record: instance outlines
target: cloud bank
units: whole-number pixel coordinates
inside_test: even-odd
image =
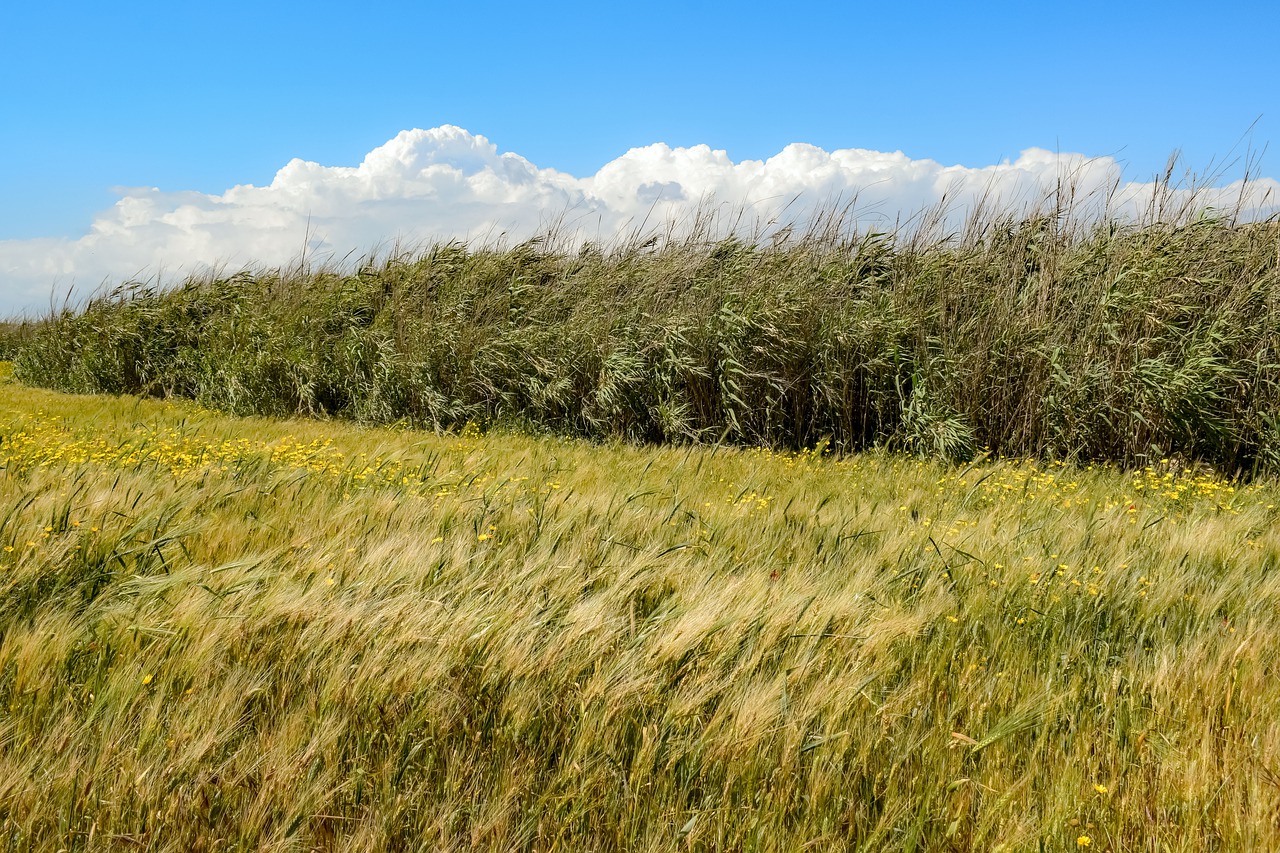
[[[945,205],[944,223],[956,227],[979,202],[1016,211],[1039,205],[1063,180],[1073,185],[1081,208],[1096,207],[1090,215],[1141,215],[1158,188],[1152,183],[1124,182],[1118,161],[1028,148],[1015,161],[982,167],[943,166],[935,161],[861,149],[827,150],[794,143],[767,160],[732,161],[725,152],[704,145],[676,149],[660,143],[631,150],[586,178],[538,167],[516,153],[501,153],[487,138],[450,125],[427,130],[406,130],[366,155],[358,166],[328,166],[296,159],[282,167],[268,186],[238,185],[218,195],[130,188],[79,237],[0,241],[0,313],[40,312],[71,288],[82,297],[105,283],[160,275],[166,280],[215,264],[228,268],[287,265],[305,256],[313,260],[365,254],[378,248],[451,239],[482,242],[523,240],[555,225],[575,239],[602,241],[691,220],[697,212],[724,211],[724,219],[760,233],[787,222],[803,223],[816,211],[848,206],[851,224],[887,229],[925,210]],[[1280,202],[1280,181],[1264,179],[1195,191],[1194,206],[1235,209],[1239,202],[1246,216],[1269,216]],[[1191,189],[1172,194],[1175,204],[1191,197]]]

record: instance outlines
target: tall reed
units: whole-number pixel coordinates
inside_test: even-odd
[[[1244,474],[1280,470],[1280,224],[1160,209],[1139,222],[1089,221],[1054,199],[1024,216],[979,210],[954,233],[932,220],[908,233],[843,228],[838,215],[769,239],[717,235],[710,226],[609,247],[571,244],[553,234],[511,247],[437,244],[421,252],[370,258],[355,271],[297,268],[189,278],[172,288],[134,282],[44,320],[20,345],[15,366],[22,381],[65,390],[181,396],[236,413],[325,415],[450,430],[472,421],[585,437],[659,443],[716,441],[794,449],[822,442],[845,452],[881,445],[960,461],[979,453],[1113,461],[1128,465],[1173,454]]]

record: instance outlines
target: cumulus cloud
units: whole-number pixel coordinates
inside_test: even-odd
[[[285,265],[301,259],[340,258],[385,247],[451,239],[482,242],[522,240],[555,226],[572,237],[601,241],[691,220],[697,212],[727,211],[726,219],[761,234],[778,225],[804,221],[815,212],[846,206],[852,226],[890,228],[940,204],[948,211],[939,222],[956,227],[977,204],[1017,211],[1039,205],[1063,182],[1074,187],[1080,208],[1097,207],[1091,215],[1139,215],[1161,191],[1155,183],[1124,183],[1118,161],[1028,148],[1015,161],[982,167],[949,166],[896,153],[851,149],[829,152],[808,144],[792,144],[767,160],[732,161],[725,152],[702,145],[676,149],[660,143],[632,149],[587,178],[539,167],[515,153],[501,152],[487,139],[452,125],[426,130],[407,130],[369,153],[358,166],[327,166],[297,159],[288,162],[267,186],[237,185],[218,195],[125,188],[115,205],[99,214],[84,236],[0,242],[0,312],[41,311],[71,286],[82,296],[104,282],[158,276],[167,279],[214,264],[229,268]],[[1280,183],[1266,178],[1249,184],[1165,193],[1167,202],[1234,209],[1239,200],[1247,214],[1268,215],[1280,199]]]

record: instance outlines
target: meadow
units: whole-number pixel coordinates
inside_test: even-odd
[[[1280,681],[1274,670],[1280,634],[1280,486],[1268,478],[1232,479],[1174,456],[1132,465],[990,457],[963,464],[879,450],[856,454],[705,444],[655,446],[462,426],[452,435],[321,419],[230,417],[189,401],[47,392],[5,380],[0,392],[0,847],[12,850],[922,850],[1179,851],[1280,849]]]

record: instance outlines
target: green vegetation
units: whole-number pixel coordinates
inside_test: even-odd
[[[545,239],[507,248],[448,245],[368,262],[354,272],[302,268],[190,279],[172,288],[134,283],[40,321],[0,323],[0,352],[26,387],[0,377],[0,849],[674,851],[1280,850],[1280,677],[1280,484],[1280,223],[1164,213],[1157,196],[1145,222],[1083,226],[1068,209],[1017,220],[978,213],[958,235],[849,233],[836,218],[772,242],[690,236],[601,248]]]
[[[27,320],[0,320],[0,363],[6,363],[5,371],[11,371],[11,362],[26,344],[31,342],[35,336],[36,330],[41,324],[37,321]]]
[[[0,847],[14,850],[1280,850],[1280,486],[1259,477],[1247,485],[1172,460],[1125,472],[1108,466],[1002,461],[962,467],[881,454],[604,445],[468,429],[453,437],[320,421],[235,420],[186,402],[70,396],[0,383]],[[232,323],[237,299],[263,299],[288,281],[243,279],[242,290],[191,287],[172,295],[100,303],[62,328],[85,335],[99,321],[104,348],[164,311],[225,323],[228,383],[250,354],[231,345],[262,333],[264,364],[307,339],[266,334],[267,321],[247,310]],[[165,387],[159,376],[108,372],[107,350],[89,347],[66,366],[68,383],[96,376],[148,383],[148,388],[212,395],[212,385]],[[435,305],[460,305],[496,280],[477,273],[452,277]],[[377,275],[404,276],[388,298],[404,299],[443,255]],[[740,438],[772,429],[782,414],[738,411]],[[517,254],[455,254],[462,271],[513,264]],[[380,309],[341,334],[354,345],[394,316]],[[318,300],[384,279],[314,280]],[[895,286],[866,285],[891,311],[905,311]],[[23,352],[27,375],[55,354],[47,343]],[[376,395],[325,399],[369,416]],[[1175,301],[1151,303],[1149,329],[1171,321]],[[1247,247],[1261,232],[1203,227]],[[459,356],[474,367],[499,334]],[[735,254],[750,265],[799,256]],[[134,340],[140,356],[165,337],[159,333]],[[1211,320],[1184,322],[1185,334],[1208,334]],[[860,323],[905,323],[868,310]],[[1019,329],[992,329],[992,338],[1015,340]],[[1129,236],[1135,252],[1155,237]]]
[[[20,331],[16,373],[23,382],[68,391],[178,396],[238,414],[320,414],[454,431],[468,422],[595,439],[651,443],[726,443],[794,450],[822,443],[845,453],[881,446],[961,462],[986,449],[997,455],[1137,465],[1169,455],[1248,475],[1280,469],[1280,222],[1240,225],[1228,218],[1153,213],[1148,223],[1085,225],[1068,209],[1054,212],[1020,219],[977,214],[957,236],[923,226],[911,235],[847,232],[834,217],[802,235],[767,243],[710,238],[698,227],[686,238],[573,249],[551,238],[504,249],[438,245],[420,254],[370,261],[354,273],[299,269],[190,279],[171,289],[132,284]]]

